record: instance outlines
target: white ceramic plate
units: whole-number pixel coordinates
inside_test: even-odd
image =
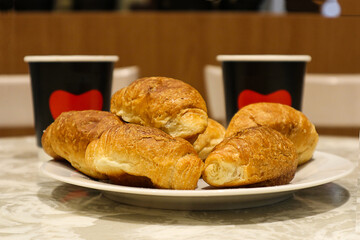
[[[328,183],[345,176],[353,170],[355,166],[348,160],[338,156],[327,153],[317,151],[311,161],[305,164],[298,169],[292,182],[286,185],[270,187],[250,188],[215,189],[210,187],[200,178],[197,190],[176,190],[156,189],[129,187],[111,184],[94,180],[80,173],[70,166],[67,162],[52,160],[44,163],[41,167],[42,172],[50,177],[63,182],[75,185],[103,191],[104,195],[113,200],[126,204],[144,207],[167,209],[188,210],[220,210],[246,208],[266,205],[278,202],[286,199],[292,196],[295,191]]]

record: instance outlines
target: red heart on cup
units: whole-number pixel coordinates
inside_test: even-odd
[[[49,99],[49,106],[53,119],[55,119],[63,112],[75,110],[86,110],[90,109],[97,110],[101,110],[103,105],[103,97],[100,91],[94,89],[78,95],[73,94],[63,90],[57,90],[52,93]]]
[[[260,102],[270,102],[279,103],[291,106],[292,100],[291,96],[289,92],[285,90],[279,90],[266,95],[250,90],[246,90],[242,91],[238,96],[238,109],[250,104]]]

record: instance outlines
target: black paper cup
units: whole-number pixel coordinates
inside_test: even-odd
[[[252,103],[261,102],[273,102],[285,104],[293,107],[296,109],[301,110],[303,90],[304,80],[307,62],[311,61],[311,57],[307,55],[218,55],[216,59],[222,63],[224,90],[226,109],[226,120],[228,124],[236,112],[242,107]]]
[[[34,112],[35,128],[37,141],[37,145],[41,148],[41,138],[44,130],[63,112],[74,110],[87,110],[91,109],[108,111],[110,107],[111,92],[114,63],[118,60],[118,56],[95,56],[85,55],[51,56],[27,56],[23,59],[29,64]]]

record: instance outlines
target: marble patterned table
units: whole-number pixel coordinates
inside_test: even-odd
[[[296,192],[293,197],[285,201],[271,205],[255,208],[226,211],[181,211],[149,209],[119,204],[104,197],[100,191],[75,186],[56,181],[45,176],[38,170],[43,161],[39,159],[34,137],[17,137],[13,138],[0,138],[0,240],[45,239],[87,239],[91,240],[122,239],[204,239],[208,240],[217,239],[290,239],[294,240],[303,239],[338,239],[351,240],[360,239],[360,195],[359,186],[360,176],[357,168],[348,176],[331,183]],[[317,150],[338,155],[358,164],[359,138],[321,136]]]

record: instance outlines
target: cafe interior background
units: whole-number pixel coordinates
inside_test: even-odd
[[[307,74],[305,80],[303,110],[315,124],[320,134],[358,135],[360,122],[360,17],[360,1],[356,0],[197,0],[189,1],[169,0],[0,0],[0,136],[30,135],[34,134],[32,114],[31,97],[27,64],[23,60],[25,55],[118,55],[120,59],[115,66],[115,71],[134,69],[136,77],[149,76],[165,76],[180,79],[194,86],[207,100],[211,99],[206,83],[207,69],[220,69],[220,63],[215,60],[218,54],[309,54],[313,59],[307,66]]]

